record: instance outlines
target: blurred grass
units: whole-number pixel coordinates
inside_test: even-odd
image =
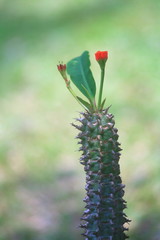
[[[49,0],[27,0],[1,0],[0,5],[0,127],[0,189],[1,193],[0,210],[0,240],[38,240],[63,239],[67,240],[80,239],[80,231],[77,227],[84,207],[82,200],[85,194],[84,190],[85,178],[83,170],[78,161],[79,155],[74,137],[77,133],[69,124],[74,118],[78,116],[81,109],[67,91],[56,69],[56,65],[60,60],[66,62],[86,50],[90,51],[93,72],[98,83],[99,77],[99,67],[94,59],[94,53],[98,50],[109,50],[109,56],[104,93],[107,97],[107,105],[112,104],[111,112],[115,115],[123,150],[121,161],[121,167],[122,177],[126,186],[126,199],[128,203],[127,215],[133,220],[130,227],[130,235],[132,240],[160,240],[160,234],[160,193],[160,173],[159,160],[160,152],[159,148],[160,138],[159,124],[160,118],[160,83],[159,79],[160,71],[159,65],[160,45],[160,4],[159,0],[124,1],[113,0],[107,1],[61,0],[57,2]]]

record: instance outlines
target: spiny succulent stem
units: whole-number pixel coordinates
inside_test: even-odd
[[[81,145],[78,151],[82,151],[82,155],[79,162],[83,165],[86,173],[86,196],[84,200],[86,209],[82,215],[80,227],[84,229],[84,233],[82,234],[85,238],[85,240],[126,240],[128,236],[124,233],[128,229],[123,225],[129,223],[129,221],[124,211],[126,207],[126,202],[123,198],[124,194],[124,187],[120,175],[120,167],[119,163],[120,157],[120,151],[122,150],[119,146],[117,128],[114,127],[115,123],[113,114],[108,113],[108,109],[101,111],[92,113],[88,112],[81,113],[82,116],[77,120],[82,123],[81,125],[71,124],[80,131],[77,137],[81,141],[77,142]]]
[[[87,99],[86,101],[76,95],[71,86],[66,74],[66,65],[61,63],[57,67],[62,76],[65,81],[67,88],[76,100],[85,110],[78,120],[81,125],[71,124],[80,131],[76,138],[80,140],[77,143],[81,145],[79,149],[83,154],[80,158],[80,162],[84,167],[86,174],[86,196],[84,200],[85,204],[85,210],[81,218],[81,223],[80,227],[84,229],[84,233],[82,233],[86,240],[125,240],[129,237],[124,233],[129,229],[125,227],[130,221],[124,212],[126,207],[126,202],[123,198],[124,194],[124,186],[120,174],[120,166],[119,164],[121,147],[118,141],[118,129],[114,127],[115,123],[113,114],[108,113],[109,107],[105,109],[104,106],[106,99],[102,100],[103,87],[105,72],[105,65],[108,58],[108,51],[99,51],[95,53],[95,57],[101,69],[100,86],[98,98],[96,103],[95,97],[96,95],[96,85],[90,69],[89,51],[85,51],[82,55],[73,59],[67,63],[67,71],[72,81],[80,91]]]
[[[101,69],[101,75],[100,88],[99,92],[98,105],[98,109],[100,109],[101,105],[102,97],[103,85],[104,81],[105,69],[104,67],[102,68]]]

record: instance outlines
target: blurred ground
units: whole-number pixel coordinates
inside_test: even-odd
[[[160,118],[160,83],[159,79],[160,71],[160,16],[160,0],[127,1],[117,0],[108,1],[84,0],[61,0],[57,1],[45,0],[13,0],[0,0],[0,142],[0,196],[0,240],[76,240],[81,239],[80,231],[77,227],[84,207],[82,200],[85,195],[84,189],[85,177],[83,170],[78,161],[79,156],[77,144],[74,138],[77,133],[69,124],[79,115],[80,107],[69,94],[56,68],[56,64],[60,61],[66,62],[86,50],[90,51],[93,72],[98,85],[99,77],[99,67],[94,58],[94,53],[98,50],[109,50],[109,56],[104,93],[107,97],[107,106],[112,105],[111,111],[115,116],[123,151],[121,162],[121,169],[123,181],[126,185],[126,193],[125,198],[128,203],[127,215],[132,219],[129,233],[132,240],[160,240],[160,234],[160,137],[160,130],[159,126]]]

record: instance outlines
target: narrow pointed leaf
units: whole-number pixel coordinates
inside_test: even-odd
[[[81,98],[77,96],[78,100],[90,111],[92,110],[92,108],[90,104]]]
[[[72,81],[81,92],[84,95],[89,99],[93,99],[95,97],[96,91],[96,86],[95,81],[93,77],[92,73],[90,69],[90,65],[89,55],[88,51],[84,51],[82,55],[73,59],[67,63],[67,71]]]
[[[103,109],[106,99],[107,98],[105,98],[102,103],[101,106],[101,111]]]

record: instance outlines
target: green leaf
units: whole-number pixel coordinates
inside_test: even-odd
[[[90,111],[92,110],[92,108],[90,104],[81,98],[77,96],[78,100]]]
[[[92,73],[90,69],[90,65],[89,55],[88,51],[84,51],[82,55],[73,59],[67,63],[67,71],[72,81],[81,92],[84,95],[90,100],[94,99],[96,92],[96,86],[95,81],[93,77]]]
[[[100,109],[102,110],[104,106],[106,99],[107,98],[105,98],[102,103]]]

